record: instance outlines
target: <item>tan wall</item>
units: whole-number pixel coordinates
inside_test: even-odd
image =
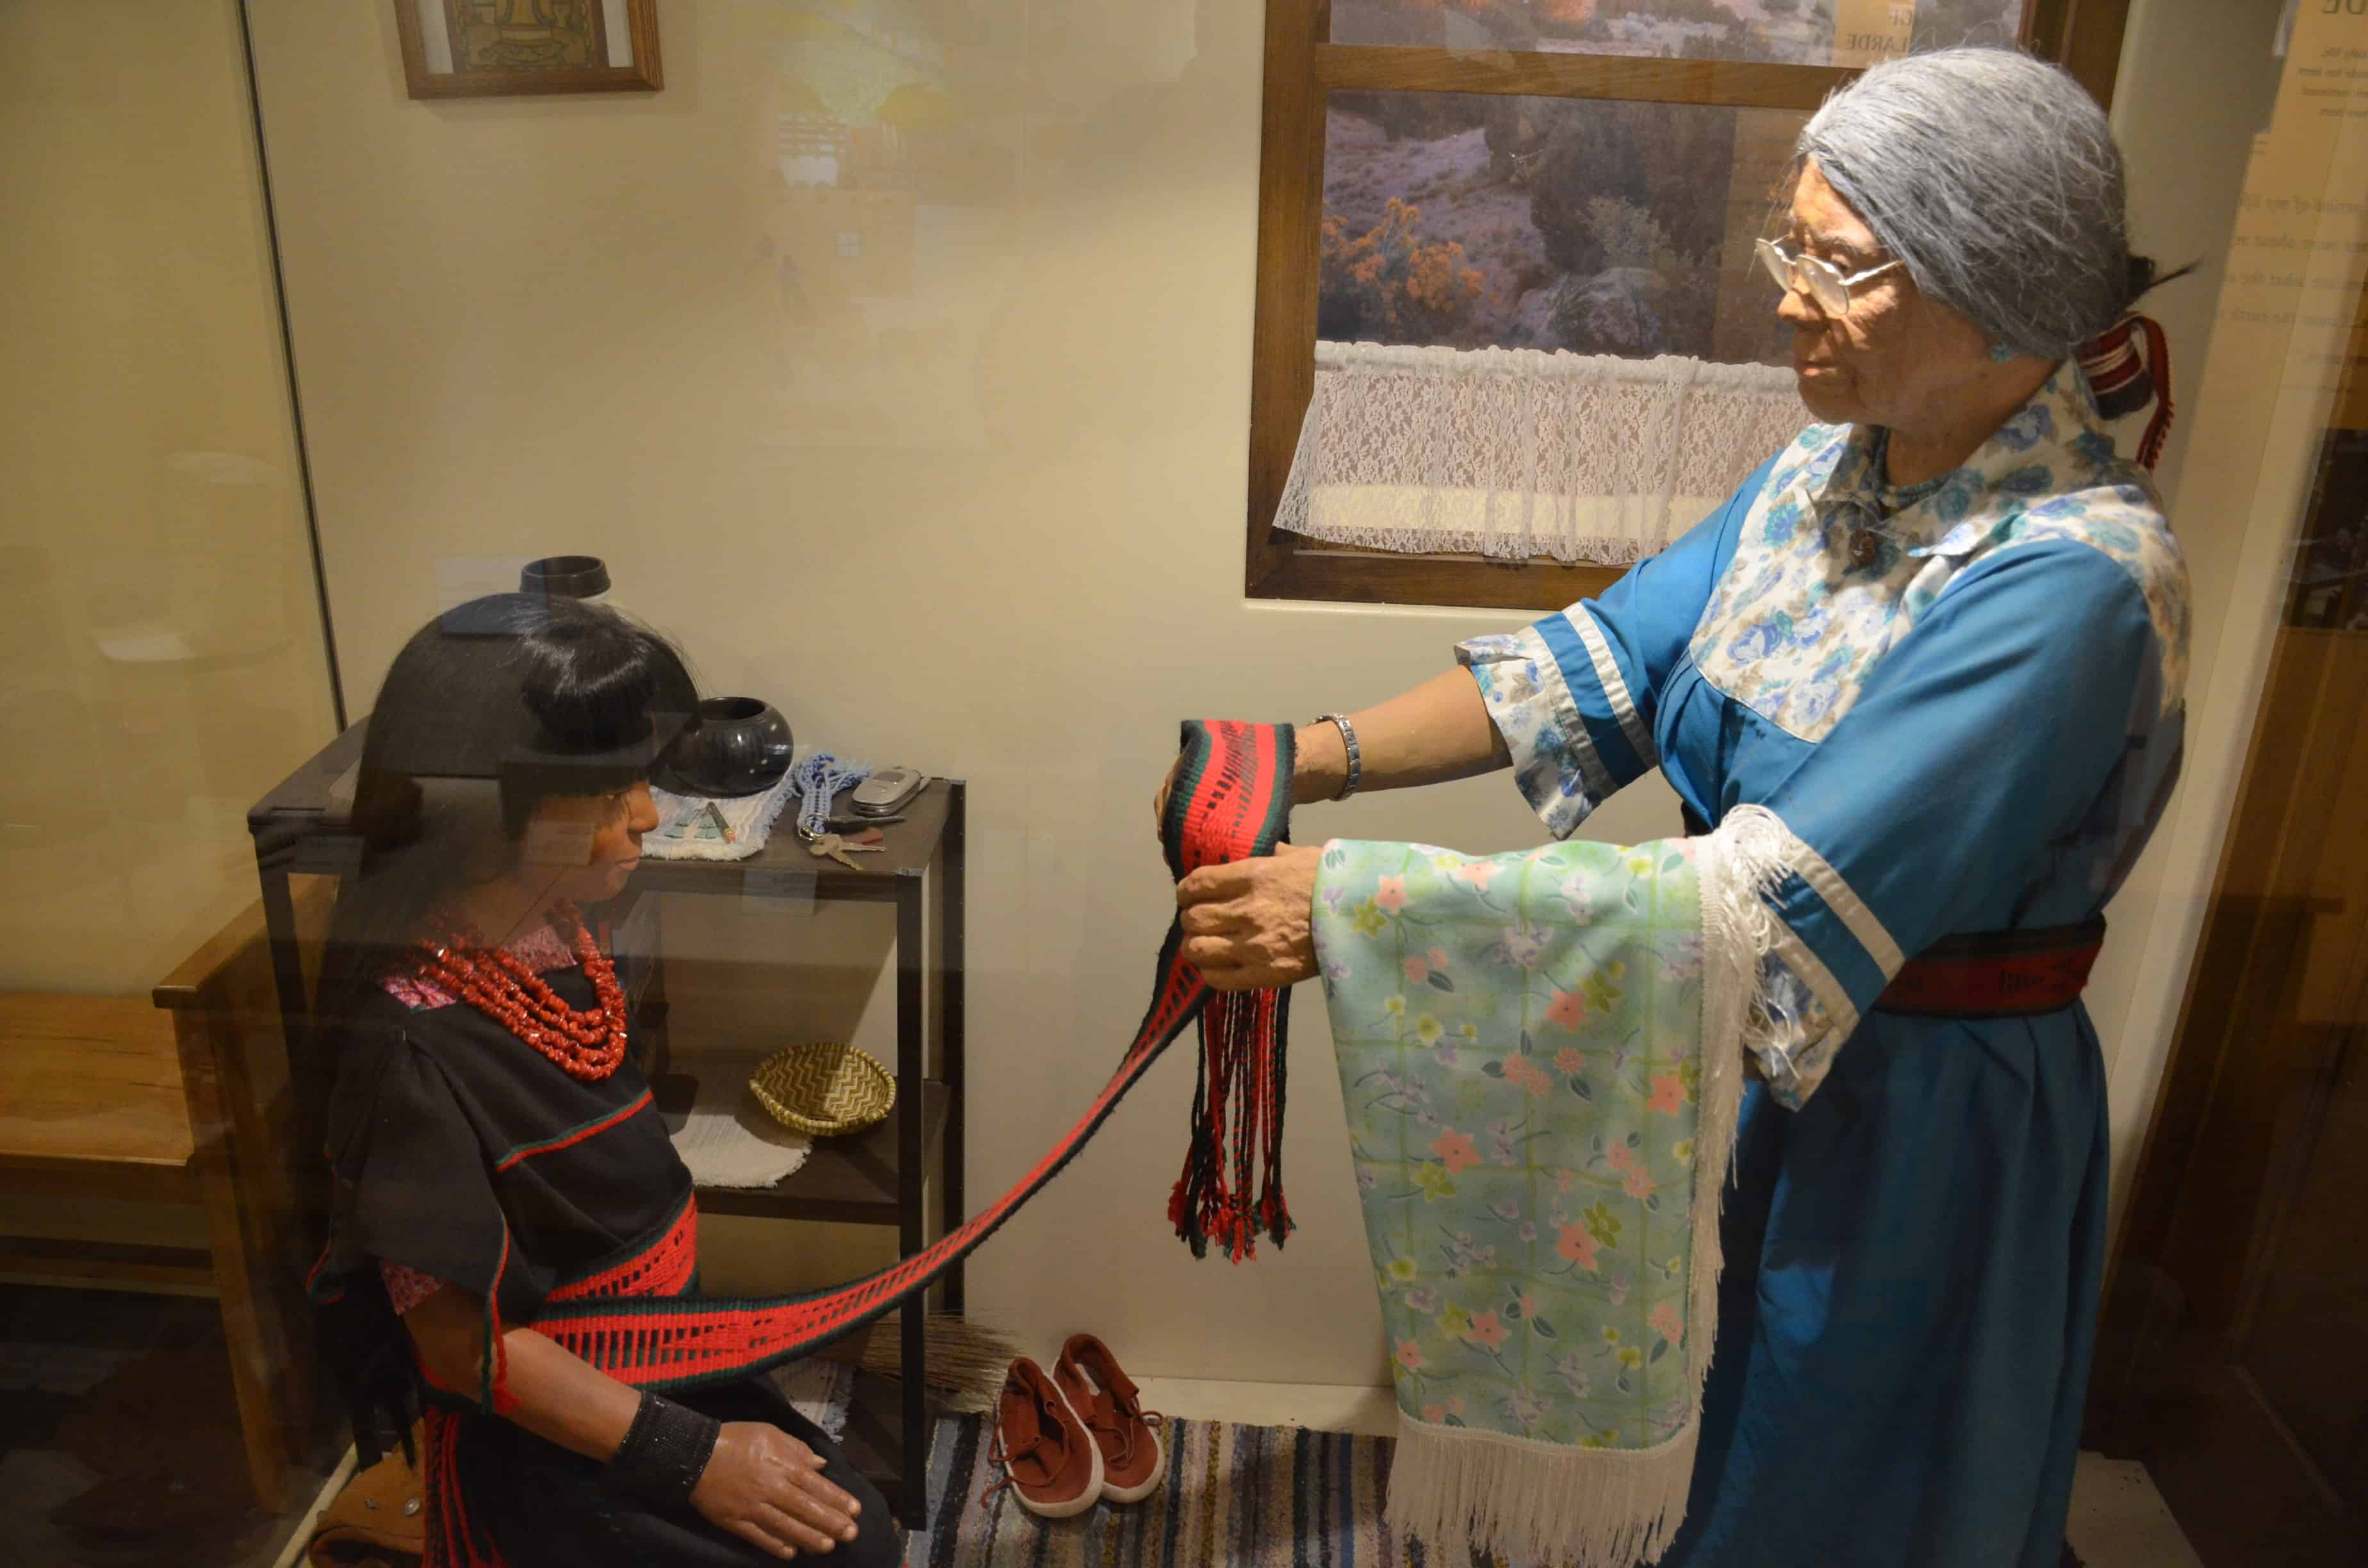
[[[2230,741],[2223,722],[2207,728],[2198,721],[2215,677],[2234,575],[2228,568],[2251,520],[2246,512],[2186,505],[2184,482],[2203,415],[2198,400],[2253,133],[2265,124],[2276,94],[2277,62],[2269,51],[2282,0],[2138,0],[2132,7],[2115,96],[2114,127],[2128,165],[2132,231],[2138,244],[2167,268],[2196,262],[2195,274],[2164,286],[2144,307],[2164,324],[2173,348],[2175,387],[2181,407],[2158,471],[2174,529],[2190,562],[2193,629],[2187,783],[2109,915],[2113,930],[2092,982],[2089,1001],[2111,1059],[2116,1196],[2125,1192],[2177,1013],[2177,996],[2195,936],[2183,918],[2199,905],[2197,846],[2172,846],[2179,812],[2195,793],[2192,776]]]
[[[349,698],[362,710],[397,642],[435,608],[438,561],[587,550],[611,562],[618,602],[684,638],[708,687],[775,699],[807,743],[972,780],[972,1187],[985,1197],[1030,1166],[1105,1077],[1142,1014],[1170,899],[1146,810],[1186,714],[1292,719],[1386,695],[1440,669],[1455,637],[1516,624],[1514,616],[1246,605],[1240,591],[1258,133],[1259,6],[1168,2],[1069,7],[1058,31],[1020,34],[1018,5],[943,44],[960,128],[1001,153],[939,147],[939,179],[971,194],[920,193],[906,283],[886,299],[812,287],[802,315],[783,303],[777,254],[787,243],[772,138],[801,6],[741,0],[662,6],[667,86],[658,96],[417,104],[404,96],[389,7],[259,0],[251,12],[326,560]],[[1165,1231],[1164,1204],[1185,1149],[1191,1073],[1179,1059],[1141,1088],[1093,1147],[973,1263],[973,1302],[1050,1348],[1056,1333],[1098,1329],[1143,1373],[1366,1383],[1383,1381],[1377,1313],[1320,1006],[1301,999],[1287,1162],[1299,1236],[1248,1267],[1194,1262]],[[683,1003],[684,1030],[722,1029],[743,1049],[847,1023],[852,967],[858,1041],[888,1050],[892,994],[874,975],[886,935],[859,916],[751,918],[697,906],[668,910],[669,950],[712,961],[786,954],[780,1003],[715,996]],[[1538,830],[1504,780],[1307,812],[1301,834],[1435,837],[1479,850],[1534,842]],[[710,1272],[750,1287],[827,1279],[863,1260],[841,1237],[717,1221]],[[1606,813],[1608,835],[1674,832],[1675,805],[1657,783]]]
[[[724,0],[663,7],[667,86],[659,96],[415,104],[404,95],[388,7],[255,0],[253,17],[328,570],[350,699],[363,709],[395,645],[474,564],[581,549],[611,561],[619,601],[685,638],[710,688],[772,698],[810,744],[972,779],[973,1189],[996,1192],[1040,1153],[1105,1074],[1142,1009],[1168,893],[1146,827],[1146,803],[1185,713],[1292,718],[1385,695],[1437,671],[1454,638],[1514,624],[1505,614],[1246,604],[1240,591],[1262,9],[1249,0],[1150,0],[1064,8],[1059,27],[1028,29],[1021,6],[970,7],[885,65],[828,21],[837,7]],[[1163,1231],[1162,1204],[1182,1153],[1190,1075],[1180,1062],[1155,1075],[1077,1165],[976,1260],[973,1303],[1034,1340],[1092,1326],[1148,1374],[1379,1383],[1375,1312],[1320,1006],[1301,1002],[1288,1165],[1301,1231],[1287,1252],[1243,1268],[1192,1263]],[[777,117],[816,108],[798,71],[825,58],[839,90],[873,91],[938,49],[941,131],[911,218],[877,273],[825,255],[788,291],[780,265],[825,230],[780,192]],[[728,908],[670,908],[669,950],[717,965],[787,954],[779,1001],[742,992],[684,1002],[684,1021],[756,1051],[769,1040],[839,1028],[882,1051],[892,1037],[882,930],[858,915],[742,921]],[[2144,236],[2168,256],[2219,255],[2241,165],[2209,96],[2125,116]],[[1421,837],[1483,851],[1535,842],[1535,824],[1501,778],[1305,812],[1300,836]],[[751,1287],[828,1279],[865,1260],[845,1237],[716,1224],[719,1275]],[[2213,59],[2201,0],[2138,0],[2139,69],[2169,79]],[[1612,839],[1673,832],[1674,803],[1656,779],[1623,795],[1591,829]],[[2099,995],[2108,1051],[2121,1045],[2146,943],[2121,937]],[[2242,533],[2241,517],[2180,518],[2183,534]]]
[[[237,20],[233,0],[13,0],[0,7],[0,986],[108,991],[143,990],[256,892],[244,808],[333,732],[320,621],[304,528]]]
[[[2100,1029],[2110,1016],[2116,1226],[2153,1112],[2190,981],[2192,960],[2250,743],[2291,548],[2335,389],[2318,357],[2343,343],[2342,325],[2303,326],[2276,317],[2358,298],[2361,191],[2368,188],[2368,140],[2358,119],[2329,120],[2293,73],[2326,67],[2321,51],[2368,43],[2357,20],[2301,9],[2288,62],[2268,53],[2281,9],[2278,0],[2140,0],[2132,10],[2115,120],[2130,161],[2133,223],[2140,239],[2167,262],[2203,261],[2199,277],[2169,285],[2150,303],[2176,344],[2183,423],[2164,460],[2173,522],[2191,566],[2194,609],[2186,776],[2170,812],[2112,913],[2117,928],[2097,978]],[[2314,264],[2312,290],[2247,278],[2295,268],[2268,264],[2293,252],[2237,244],[2239,236],[2332,239],[2334,253]],[[2305,217],[2295,199],[2348,202],[2350,211]],[[2348,267],[2348,284],[2326,286]]]

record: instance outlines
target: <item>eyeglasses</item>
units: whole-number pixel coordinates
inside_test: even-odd
[[[1834,317],[1849,312],[1851,289],[1904,264],[1896,258],[1848,276],[1822,258],[1791,254],[1775,242],[1762,237],[1756,242],[1756,253],[1772,278],[1788,292],[1805,290],[1824,312]]]

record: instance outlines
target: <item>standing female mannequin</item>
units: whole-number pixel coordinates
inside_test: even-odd
[[[2186,576],[2146,474],[2116,456],[2074,355],[2117,321],[2153,278],[2124,236],[2121,161],[2101,112],[2067,75],[2012,51],[1960,49],[1879,65],[1828,100],[1800,138],[1800,176],[1781,241],[1764,245],[1814,426],[1699,526],[1603,594],[1520,632],[1463,642],[1457,670],[1349,718],[1358,763],[1333,725],[1303,730],[1296,799],[1429,782],[1508,767],[1551,833],[1566,837],[1613,791],[1658,766],[1697,825],[1782,869],[1759,914],[1759,995],[1743,1049],[1753,1070],[1722,1228],[1726,1266],[1688,1517],[1664,1564],[2055,1566],[2063,1539],[2103,1259],[2107,1173],[2105,1078],[2096,1034],[2077,1000],[2035,1011],[1924,1006],[1893,985],[1910,958],[1967,937],[1991,960],[2020,944],[2075,959],[2161,812],[2181,754]],[[1221,988],[1292,983],[1315,972],[1310,906],[1319,852],[1290,850],[1185,880],[1186,956]]]

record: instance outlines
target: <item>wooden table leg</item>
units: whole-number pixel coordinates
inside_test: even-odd
[[[909,877],[900,882],[897,900],[897,986],[898,1165],[900,1256],[910,1257],[925,1247],[924,1187],[928,1161],[923,1143],[923,1099],[926,990],[922,878]],[[921,1528],[928,1517],[928,1422],[925,1346],[926,1291],[900,1308],[902,1377],[902,1512],[908,1528]]]
[[[252,1259],[233,1167],[219,1081],[199,1051],[185,1038],[182,1044],[184,1084],[197,1141],[191,1165],[208,1229],[211,1265],[250,1480],[258,1506],[268,1514],[277,1514],[284,1505],[290,1466],[282,1424],[291,1413],[282,1409],[290,1369],[280,1365],[288,1335],[271,1331],[276,1318]],[[211,1019],[184,1016],[175,1019],[182,1031],[204,1030]]]
[[[940,1005],[941,1078],[949,1092],[950,1110],[946,1128],[941,1176],[941,1227],[950,1232],[965,1220],[966,1104],[965,1100],[966,959],[965,954],[966,783],[952,779],[948,820],[941,838],[938,923]],[[964,1307],[964,1264],[957,1263],[948,1271],[944,1284],[944,1308],[959,1315]]]

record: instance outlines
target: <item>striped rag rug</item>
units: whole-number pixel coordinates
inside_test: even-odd
[[[1383,1522],[1393,1438],[1195,1420],[1173,1420],[1161,1430],[1167,1454],[1167,1482],[1146,1500],[1134,1505],[1102,1504],[1078,1518],[1047,1522],[1025,1511],[1007,1490],[980,1503],[980,1494],[1000,1473],[988,1461],[987,1416],[941,1418],[933,1442],[928,1487],[933,1511],[927,1530],[910,1536],[905,1568],[1427,1568],[1418,1547],[1412,1557]],[[1428,1568],[1446,1568],[1434,1553]]]

